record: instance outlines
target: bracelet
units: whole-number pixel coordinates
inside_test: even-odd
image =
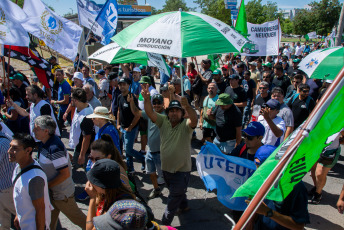
[[[90,223],[94,224],[93,223],[92,219],[91,221],[86,221],[86,224]]]

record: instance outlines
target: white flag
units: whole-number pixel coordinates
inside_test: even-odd
[[[97,16],[101,10],[102,9],[92,1],[86,0],[77,0],[77,4],[79,21],[80,25],[87,27],[88,29],[92,29],[92,32],[97,35],[101,37],[103,36],[103,29],[95,20]]]
[[[39,0],[25,0],[23,9],[28,16],[28,22],[23,24],[24,28],[29,32],[46,43],[46,45],[57,51],[61,54],[70,59],[74,61],[77,54],[78,49],[78,45],[82,32],[82,28],[74,23],[58,15],[47,7],[46,5]]]
[[[19,46],[24,46],[28,47],[30,41],[29,36],[21,24],[27,20],[27,16],[23,10],[16,4],[8,0],[1,0],[0,3],[0,44],[12,45]]]

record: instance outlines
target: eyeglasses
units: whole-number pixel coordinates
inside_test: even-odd
[[[152,101],[153,105],[159,105],[163,103],[160,101],[153,101],[153,103]]]
[[[87,158],[93,162],[95,162],[101,159],[102,158],[97,157],[87,156],[89,157]]]
[[[269,76],[263,76],[263,79],[271,78]]]
[[[302,82],[297,81],[293,81],[293,83],[300,84]]]

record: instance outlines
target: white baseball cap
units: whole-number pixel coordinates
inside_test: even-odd
[[[75,79],[79,79],[83,81],[83,74],[80,72],[75,72],[73,76],[73,81]]]
[[[141,69],[139,67],[135,67],[133,70],[133,72],[137,72],[141,73]]]

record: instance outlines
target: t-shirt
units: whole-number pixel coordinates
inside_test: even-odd
[[[263,98],[260,94],[257,96],[256,97],[256,101],[255,99],[254,105],[258,105],[261,106],[269,100],[271,99],[271,95],[272,94],[268,93],[267,97]]]
[[[284,120],[286,128],[287,127],[294,127],[294,119],[293,114],[290,108],[284,103],[280,106],[280,110],[278,114],[276,115],[282,118]]]
[[[252,154],[250,154],[246,151],[248,150],[246,145],[245,143],[241,143],[241,144],[234,148],[230,154],[232,156],[234,156],[246,159],[253,161],[254,161],[254,156],[256,155]],[[241,155],[240,153],[241,151]]]
[[[148,139],[148,146],[150,151],[152,152],[156,152],[160,151],[160,131],[158,126],[154,123],[151,120],[143,110],[142,113],[142,117],[146,120],[148,120],[148,131],[147,135]],[[166,115],[164,110],[161,114]]]
[[[242,114],[238,107],[237,107],[233,104],[230,108],[224,111],[218,106],[217,105],[214,111],[214,112],[216,119],[216,126],[215,131],[217,136],[215,137],[221,142],[225,142],[229,140],[233,140],[236,139],[236,128],[242,126]]]
[[[251,74],[251,79],[253,79],[257,85],[259,79],[260,81],[261,79],[261,74],[259,70],[257,69],[253,70],[254,71],[250,70]]]
[[[99,96],[100,98],[105,97],[107,97],[107,93],[109,92],[109,88],[110,84],[108,79],[105,77],[99,80],[99,91],[100,89]]]
[[[272,120],[275,125],[280,129],[284,132],[283,133],[281,137],[276,137],[272,131],[270,127],[262,115],[261,114],[258,118],[258,122],[260,122],[265,128],[265,133],[263,137],[262,142],[265,145],[272,145],[277,147],[281,143],[282,143],[286,129],[284,120],[278,116],[277,116]]]
[[[183,89],[185,93],[187,90],[191,91],[191,85],[190,81],[188,77],[184,75],[183,78]]]
[[[132,81],[131,87],[130,88],[130,92],[135,95],[139,95],[141,90],[141,87],[139,81]]]
[[[81,134],[79,138],[79,142],[77,146],[76,147],[76,152],[80,152],[81,151],[81,147],[83,138],[83,136],[90,135],[91,135],[91,139],[90,143],[92,143],[94,139],[95,135],[94,125],[92,119],[84,117],[80,125],[81,133]],[[89,147],[86,153],[87,154],[91,153],[90,152],[90,147]]]
[[[59,173],[59,171],[65,168],[69,168],[70,175],[72,175],[71,163],[70,162],[69,155],[65,147],[60,138],[55,135],[51,137],[44,145],[41,141],[38,149],[39,163],[43,170],[47,176],[48,183],[49,182],[57,177]],[[74,183],[71,176],[70,176],[61,183],[55,186],[50,188],[51,189],[54,200],[62,200],[71,196],[74,192],[75,188]]]
[[[225,91],[225,93],[229,94],[231,97],[234,103],[239,103],[246,102],[247,100],[247,96],[245,90],[241,87],[240,86],[236,88],[232,88],[231,86],[228,86]],[[240,111],[243,112],[243,108],[245,107],[239,107]]]
[[[203,102],[203,108],[207,107],[208,109],[212,108],[213,112],[216,106],[215,103],[217,101],[218,97],[218,95],[214,96],[216,97],[210,98],[209,97],[209,96],[206,97]],[[215,129],[215,126],[213,126],[210,124],[203,118],[203,128],[210,128]]]
[[[58,94],[58,100],[60,101],[64,100],[64,96],[66,95],[70,96],[71,94],[71,87],[67,81],[65,80],[62,81],[64,82],[59,83]],[[69,104],[60,104],[59,107],[61,112],[65,112],[67,109]]]
[[[191,83],[192,84],[196,78],[197,74],[198,74],[196,70],[194,68],[192,71],[187,73],[187,77],[188,76]]]
[[[296,46],[295,50],[295,54],[296,56],[300,56],[302,54],[303,48],[302,46]]]
[[[94,109],[99,106],[102,106],[100,101],[99,101],[94,95],[90,101],[88,101],[89,106],[90,104],[93,109]]]
[[[116,128],[114,126],[111,122],[109,122],[104,125],[104,126],[100,128],[98,132],[95,136],[95,140],[96,140],[100,139],[102,135],[106,134],[110,135],[112,139],[114,144],[118,150],[120,152],[121,152],[120,143],[119,135]]]
[[[222,81],[220,83],[216,83],[217,85],[218,90],[217,93],[217,94],[221,95],[220,94],[224,93],[227,86],[226,82]]]
[[[187,119],[183,119],[179,124],[174,127],[173,128],[167,116],[161,114],[157,114],[157,119],[155,123],[159,127],[160,131],[160,141],[161,139],[160,149],[161,167],[163,171],[166,171],[171,173],[180,172],[191,172],[191,143],[190,143],[192,135],[194,129],[187,125]]]
[[[307,108],[306,102],[307,98],[303,100],[299,100],[299,95],[293,102],[293,98],[290,99],[288,103],[289,108],[291,109],[293,114],[294,120],[294,127],[295,129],[301,125],[308,117],[311,112],[314,108],[315,107],[315,103],[314,100],[311,99]]]
[[[248,81],[244,79],[243,78],[242,84],[247,96],[247,99],[252,101],[253,97],[253,89],[257,89],[255,88],[257,87],[255,81],[253,79],[249,79]]]
[[[120,124],[122,128],[128,128],[130,125],[135,116],[134,115],[131,111],[130,106],[130,105],[127,101],[127,95],[125,96],[124,97],[121,93],[118,97],[118,107],[120,110]],[[135,105],[138,107],[138,101],[134,95],[133,96],[132,94]]]
[[[274,87],[278,87],[282,88],[283,92],[284,92],[284,96],[285,96],[289,85],[291,85],[291,83],[289,77],[285,75],[281,76],[283,77],[278,78],[277,76],[273,79],[272,84],[273,89]]]

